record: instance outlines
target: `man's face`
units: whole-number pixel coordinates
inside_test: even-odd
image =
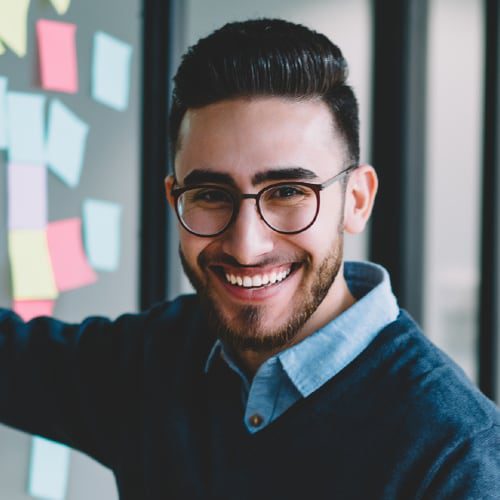
[[[321,323],[321,316],[327,316],[329,305],[335,294],[335,279],[342,264],[342,242],[343,200],[341,183],[336,183],[321,192],[320,212],[315,223],[304,232],[293,235],[281,234],[270,229],[259,216],[254,199],[243,199],[236,221],[224,232],[216,237],[198,237],[180,227],[180,252],[185,271],[206,306],[212,327],[223,340],[238,349],[265,350],[282,348],[300,338],[308,323]],[[227,186],[227,181],[242,193],[254,193],[277,180],[301,180],[320,184],[345,168],[344,142],[333,127],[331,113],[322,101],[299,101],[272,97],[224,101],[195,110],[188,110],[181,125],[180,145],[175,164],[177,184],[181,186],[202,181]],[[302,169],[301,179],[289,176],[298,169]],[[227,280],[233,276],[239,280],[234,284]]]

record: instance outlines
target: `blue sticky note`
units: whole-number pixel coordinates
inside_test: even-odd
[[[40,437],[34,437],[32,441],[32,448],[30,464],[29,483],[29,494],[34,497],[50,500],[65,500],[67,487],[70,456],[70,450],[66,447]]]
[[[88,125],[85,123],[56,98],[50,104],[48,118],[48,131],[46,148],[48,165],[52,172],[56,175],[69,186],[75,188],[78,184],[80,179],[85,151],[86,142],[89,129]]]
[[[16,163],[41,164],[45,164],[45,137],[44,118],[45,96],[35,94],[15,92],[7,92],[7,123],[9,158],[10,161]]]
[[[130,85],[130,71],[132,51],[132,46],[122,41],[103,32],[97,32],[94,37],[92,72],[92,97],[99,102],[117,110],[122,111],[126,109],[129,101]]]
[[[4,149],[7,148],[7,85],[7,77],[0,77],[0,149]]]
[[[116,271],[119,265],[120,253],[120,234],[121,214],[122,210],[120,205],[111,202],[91,199],[86,199],[83,204],[83,225],[84,241],[87,257],[92,267],[97,270],[108,271]]]

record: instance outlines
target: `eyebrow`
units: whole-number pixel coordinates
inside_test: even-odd
[[[276,181],[287,180],[300,180],[305,179],[309,180],[318,179],[318,176],[313,171],[299,167],[288,167],[286,168],[272,169],[265,171],[256,173],[252,178],[252,185],[256,186],[257,185],[270,180]]]
[[[232,176],[226,173],[216,172],[209,170],[197,169],[190,172],[185,178],[183,184],[186,186],[208,183],[226,184],[236,188],[236,184]]]
[[[298,180],[306,179],[311,180],[318,179],[318,177],[313,171],[300,167],[287,167],[285,168],[271,169],[254,174],[251,180],[253,187],[267,181]],[[186,176],[183,183],[186,186],[207,183],[225,184],[236,188],[236,183],[234,179],[230,174],[203,169],[195,169]]]

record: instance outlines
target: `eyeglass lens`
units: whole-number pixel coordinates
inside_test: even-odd
[[[259,201],[260,213],[267,224],[277,231],[286,232],[297,232],[309,226],[314,219],[317,211],[317,196],[313,189],[304,185],[291,184],[289,185],[271,186],[262,192]],[[188,190],[180,195],[177,202],[178,213],[184,225],[196,234],[205,235],[212,235],[220,232],[230,223],[235,207],[235,201],[228,191],[219,188],[206,186]]]

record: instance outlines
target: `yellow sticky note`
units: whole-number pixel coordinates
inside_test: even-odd
[[[4,45],[3,45],[1,41],[0,42],[0,55],[3,55],[4,54],[6,50]]]
[[[70,6],[71,0],[50,0],[58,14],[61,15],[65,14]]]
[[[20,57],[25,57],[27,50],[27,19],[30,0],[0,0],[0,37],[4,45],[11,49],[14,53]]]
[[[13,289],[13,296],[15,300],[28,300],[55,299],[58,295],[52,266],[50,258],[46,230],[10,230],[8,237],[8,243]]]

